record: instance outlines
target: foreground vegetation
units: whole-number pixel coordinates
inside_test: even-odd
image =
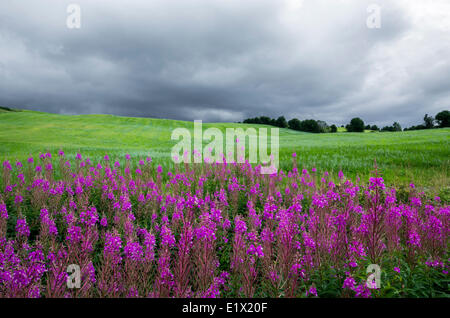
[[[429,297],[448,297],[450,209],[439,197],[428,199],[411,183],[407,194],[386,186],[376,167],[368,182],[360,182],[349,179],[341,171],[335,183],[327,173],[297,168],[297,155],[292,155],[292,170],[271,175],[260,175],[259,168],[246,164],[224,164],[178,165],[169,171],[154,163],[150,157],[132,158],[127,153],[121,163],[106,155],[96,162],[79,153],[70,161],[63,151],[30,156],[25,163],[4,161],[0,186],[0,297]],[[79,288],[69,288],[67,270],[72,263],[79,266]],[[370,264],[375,276],[368,280],[367,268]],[[69,281],[76,285],[77,279],[71,275]],[[77,273],[73,266],[68,273]]]

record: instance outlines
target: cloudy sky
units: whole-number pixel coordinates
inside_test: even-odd
[[[425,113],[434,115],[450,106],[450,1],[446,0],[270,0],[126,0],[71,0],[1,0],[0,5],[0,105],[5,106],[67,114],[104,113],[122,115],[210,121],[237,121],[260,115],[322,119],[329,123],[344,124],[357,115],[372,124],[385,125],[397,120],[404,126],[420,123]],[[81,29],[69,29],[66,24],[67,6],[75,2],[81,7]],[[366,23],[369,16],[367,9],[373,2],[381,7],[381,28],[368,28]]]

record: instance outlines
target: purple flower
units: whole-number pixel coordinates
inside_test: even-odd
[[[23,202],[23,197],[20,195],[16,195],[15,200],[15,202],[14,200],[16,206]]]
[[[12,168],[10,162],[7,160],[3,162],[3,167],[8,170],[11,170]]]
[[[356,283],[353,277],[349,276],[345,279],[343,286],[344,289],[353,289],[356,284]]]
[[[384,181],[382,177],[371,177],[369,180],[369,189],[374,190],[376,188],[385,189],[385,186]]]
[[[30,234],[30,230],[25,219],[17,219],[16,228],[16,232],[19,237],[28,237]]]
[[[120,251],[122,247],[122,242],[120,236],[114,234],[108,233],[107,232],[105,238],[104,253],[104,257],[112,260],[113,264],[117,264],[121,262],[122,258],[120,255]]]
[[[80,242],[82,237],[81,234],[81,228],[77,226],[70,226],[67,231],[68,233],[68,235],[66,237],[67,240],[72,244]]]
[[[0,218],[4,219],[8,219],[8,214],[6,204],[2,204],[4,203],[0,204]]]
[[[144,255],[142,247],[139,243],[135,242],[128,242],[124,249],[125,256],[129,259],[135,261],[140,261],[143,259],[143,255]]]
[[[100,221],[100,225],[104,227],[107,227],[107,223],[108,225],[107,220],[107,218],[106,217],[102,217],[102,219]]]
[[[306,293],[306,296],[312,295],[317,297],[317,295],[318,297],[316,288],[314,285],[310,287]]]

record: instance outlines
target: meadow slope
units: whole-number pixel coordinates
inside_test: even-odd
[[[291,169],[291,154],[296,151],[301,167],[311,168],[315,167],[320,171],[328,171],[336,174],[340,169],[348,176],[366,178],[373,168],[375,158],[387,184],[408,185],[411,181],[429,190],[438,191],[447,191],[449,187],[450,129],[438,129],[417,131],[376,133],[351,133],[341,132],[333,134],[313,134],[280,129],[280,165],[282,169]],[[93,159],[97,159],[107,153],[111,156],[122,156],[126,153],[136,156],[150,155],[156,163],[166,166],[171,164],[170,151],[176,141],[171,141],[171,133],[175,128],[184,127],[193,130],[193,122],[160,119],[123,117],[108,115],[64,115],[27,111],[1,111],[0,116],[0,160],[25,160],[30,154],[36,156],[40,152],[49,151],[55,153],[62,148],[71,159],[79,151]],[[260,125],[225,123],[207,123],[202,128],[216,127],[224,131],[228,127],[232,128],[265,127]]]

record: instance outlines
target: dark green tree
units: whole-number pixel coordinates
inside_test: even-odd
[[[285,128],[288,127],[288,124],[284,116],[281,116],[277,118],[276,122],[276,126],[281,128]]]
[[[301,131],[317,133],[320,133],[320,127],[316,120],[312,119],[309,119],[301,121],[300,128]]]
[[[330,127],[330,132],[332,133],[336,133],[337,132],[337,128],[336,125],[332,124]]]
[[[349,123],[346,127],[348,132],[364,132],[364,128],[365,128],[364,122],[361,118],[357,117],[352,119],[351,118],[350,125]]]
[[[402,131],[401,125],[397,122],[394,122],[393,126],[392,126],[394,131]]]
[[[428,114],[425,114],[424,119],[424,124],[426,128],[426,129],[430,129],[434,127],[434,118],[432,116],[428,116]]]
[[[450,112],[447,110],[446,110],[438,113],[435,117],[435,118],[438,123],[439,127],[443,128],[446,127],[450,127]]]
[[[319,125],[319,129],[321,133],[327,133],[331,130],[330,129],[328,125],[325,121],[319,120],[317,120],[317,124]]]
[[[292,119],[288,121],[288,125],[289,129],[300,131],[300,129],[301,123],[299,119],[295,118]]]

